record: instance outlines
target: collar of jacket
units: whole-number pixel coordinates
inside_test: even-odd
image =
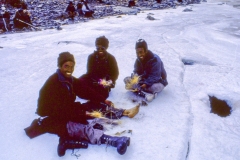
[[[106,50],[105,53],[104,58],[100,59],[97,51],[94,51],[95,58],[99,60],[104,60],[108,59],[108,56],[109,54]]]
[[[57,71],[56,71],[58,75],[58,78],[60,82],[65,82],[72,83],[73,82],[73,78],[71,75],[71,78],[68,78],[64,77],[60,70],[61,69],[57,69]]]

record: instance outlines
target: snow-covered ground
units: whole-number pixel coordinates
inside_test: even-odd
[[[131,137],[131,143],[125,155],[119,155],[115,148],[109,146],[106,150],[106,145],[89,145],[88,149],[74,150],[81,156],[77,159],[91,160],[95,159],[110,160],[122,159],[131,160],[181,160],[185,159],[192,160],[239,160],[240,154],[240,75],[240,10],[224,3],[227,1],[208,0],[210,1],[184,7],[180,6],[175,9],[170,9],[142,12],[137,15],[123,15],[119,18],[115,17],[110,17],[99,20],[79,23],[74,25],[62,26],[63,30],[47,30],[36,32],[0,35],[0,56],[1,62],[0,69],[1,73],[0,84],[0,139],[1,149],[0,160],[37,160],[76,159],[76,157],[71,155],[72,150],[67,150],[66,155],[60,158],[57,154],[58,137],[56,135],[46,134],[33,139],[27,137],[23,129],[31,124],[33,119],[38,117],[35,113],[37,104],[38,92],[48,77],[56,71],[58,53],[68,51],[75,55],[76,63],[74,76],[78,77],[86,72],[86,65],[87,57],[95,48],[94,43],[97,36],[105,35],[110,41],[109,52],[116,56],[120,72],[116,87],[111,93],[109,99],[114,102],[117,107],[124,108],[130,108],[136,105],[128,99],[127,92],[124,87],[123,78],[130,75],[133,69],[133,64],[136,57],[134,47],[137,39],[142,38],[147,41],[150,49],[161,57],[168,75],[169,84],[157,98],[146,107],[142,106],[138,115],[132,119],[122,117],[120,126],[107,126],[106,134],[112,134],[126,130],[122,135]],[[216,114],[210,113],[210,103],[207,95],[213,95],[228,102],[232,109],[232,114],[226,117],[221,117]],[[194,65],[183,65],[182,59],[194,61]],[[150,14],[157,20],[152,21],[145,18]],[[191,8],[193,12],[181,12],[186,8]],[[132,134],[126,131],[132,130]]]

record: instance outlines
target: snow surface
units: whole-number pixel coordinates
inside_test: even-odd
[[[95,159],[110,160],[124,159],[129,160],[209,160],[239,160],[240,154],[240,95],[240,14],[240,10],[229,5],[224,1],[208,0],[210,1],[188,6],[180,6],[175,9],[168,9],[142,12],[137,15],[123,15],[119,18],[111,17],[66,26],[62,26],[64,30],[47,30],[34,32],[0,35],[0,54],[1,64],[0,69],[1,73],[0,84],[0,122],[1,126],[0,139],[1,149],[0,160],[37,160],[76,159],[76,157],[71,155],[72,151],[68,149],[64,157],[58,157],[57,152],[58,139],[57,135],[45,134],[33,139],[27,137],[23,129],[31,124],[33,119],[38,117],[35,113],[38,95],[40,89],[48,77],[56,71],[58,53],[68,51],[75,55],[76,63],[74,76],[78,77],[86,72],[87,57],[95,48],[94,43],[97,36],[105,35],[110,41],[109,52],[116,56],[120,71],[116,87],[111,93],[109,98],[118,108],[130,108],[136,105],[127,98],[127,92],[124,87],[123,78],[130,75],[133,69],[133,64],[136,57],[134,47],[137,39],[142,38],[147,41],[150,49],[161,57],[167,71],[169,84],[157,98],[146,107],[142,106],[138,115],[132,119],[123,117],[119,126],[108,126],[106,134],[113,134],[126,130],[132,130],[132,134],[126,132],[121,135],[131,137],[131,143],[125,155],[119,155],[114,147],[103,145],[89,145],[88,149],[74,150],[81,156],[77,159],[91,160]],[[210,113],[210,103],[207,95],[213,95],[228,102],[232,109],[231,116],[221,117],[216,114]],[[193,60],[195,65],[183,65],[182,59]],[[151,21],[145,18],[150,14],[158,20]],[[193,12],[181,12],[186,8],[191,8]]]

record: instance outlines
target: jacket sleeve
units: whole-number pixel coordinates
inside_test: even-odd
[[[94,58],[92,54],[88,56],[87,65],[87,74],[90,75],[93,73],[93,70]]]
[[[161,79],[165,79],[164,80],[167,78],[167,75],[162,62],[160,59],[159,61],[156,59],[154,59],[149,62],[148,61],[148,66],[143,76],[143,80],[139,83],[146,84],[148,86],[154,85],[153,84],[161,81]]]
[[[74,102],[74,100],[71,100],[65,96],[65,92],[66,91],[58,89],[62,87],[55,82],[48,79],[42,88],[39,93],[38,105],[37,110],[37,114],[41,116],[45,116],[56,117],[60,119],[75,119],[76,117],[85,116],[85,109],[81,108],[81,104],[78,102]]]
[[[110,78],[113,82],[115,85],[115,83],[118,78],[119,74],[119,70],[117,62],[115,58],[115,57],[112,56],[111,59],[111,63],[109,64],[110,70]]]
[[[84,82],[86,80],[82,80],[80,77],[80,79],[76,79],[74,85],[74,91],[78,97],[84,99],[92,101],[103,102],[107,99],[106,98],[97,92],[92,88],[90,87]]]
[[[161,83],[165,86],[169,85],[168,84],[167,78],[167,74],[165,68],[164,69],[164,65],[162,62],[162,66],[161,79]]]

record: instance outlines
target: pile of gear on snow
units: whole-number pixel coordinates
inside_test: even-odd
[[[1,0],[0,3],[1,7],[0,12],[0,33],[8,31],[9,32],[26,31],[46,29],[59,29],[61,25],[65,25],[73,23],[86,22],[87,20],[96,19],[108,16],[116,16],[124,14],[133,14],[135,15],[142,10],[153,10],[169,8],[174,8],[178,5],[186,5],[194,3],[200,3],[201,0],[72,0],[73,5],[76,6],[80,2],[87,3],[93,14],[89,16],[79,15],[75,16],[70,22],[69,18],[64,14],[68,5],[70,1],[68,0]],[[122,9],[124,8],[128,8],[130,10]],[[114,7],[118,7],[117,9]]]

